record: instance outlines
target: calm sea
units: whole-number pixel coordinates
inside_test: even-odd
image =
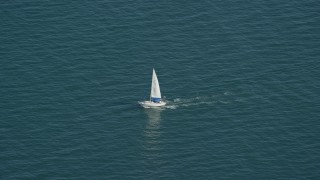
[[[0,179],[177,179],[320,179],[320,3],[316,0],[281,0],[231,1],[211,0],[197,1],[91,0],[69,1],[39,0],[11,0],[0,3]],[[163,109],[142,109],[137,102],[149,98],[152,68],[156,69],[162,92],[169,104]]]

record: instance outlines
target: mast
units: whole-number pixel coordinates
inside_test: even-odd
[[[150,98],[150,102],[152,99],[152,95],[153,87],[153,83],[155,72],[155,71],[153,67],[153,72],[152,76],[151,87]]]

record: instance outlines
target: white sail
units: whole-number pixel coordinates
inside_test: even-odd
[[[151,92],[150,99],[154,98],[157,99],[161,99],[161,94],[158,80],[155,70],[153,69],[152,81]]]

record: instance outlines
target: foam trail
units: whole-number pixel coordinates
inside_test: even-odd
[[[166,109],[176,109],[180,107],[198,106],[203,105],[210,105],[218,103],[227,104],[228,104],[237,100],[232,97],[233,95],[234,94],[228,91],[221,94],[206,96],[198,96],[190,98],[175,98],[171,101],[167,101]]]

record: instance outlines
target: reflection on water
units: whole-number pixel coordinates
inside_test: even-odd
[[[149,146],[157,144],[159,140],[158,138],[159,138],[161,132],[159,131],[161,119],[161,109],[146,109],[145,111],[148,117],[148,121],[146,125],[145,132],[146,141]],[[152,148],[154,148],[153,146]]]
[[[161,109],[145,109],[145,113],[147,114],[148,119],[144,133],[145,137],[144,148],[144,157],[145,171],[145,175],[149,176],[151,176],[146,179],[157,176],[162,173],[161,172],[162,157],[161,138],[161,127],[160,129],[161,123]]]

